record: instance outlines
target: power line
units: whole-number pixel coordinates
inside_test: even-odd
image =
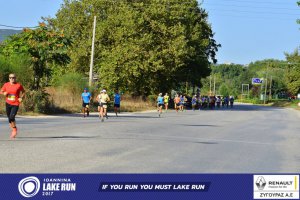
[[[281,2],[276,2],[272,1],[274,2],[270,1],[254,1],[250,0],[252,1],[245,0],[247,1],[241,0],[226,0],[228,3],[228,1],[231,2],[229,1],[233,2],[248,3],[264,4],[270,4],[274,5],[279,4],[284,5],[282,4],[286,5],[286,1],[285,3]]]
[[[39,26],[29,27],[20,27],[16,26],[6,25],[0,24],[0,26],[10,28],[23,28],[21,29],[26,28],[36,28]]]
[[[214,9],[210,9],[208,10],[222,11],[226,12],[241,13],[247,13],[262,14],[280,15],[296,16],[299,16],[299,14],[282,13],[278,12],[274,12],[260,11],[254,11],[238,10],[230,9],[226,9],[212,8]]]
[[[202,5],[207,5],[222,6],[223,8],[223,6],[227,7],[225,6],[232,7],[247,8],[263,9],[267,9],[270,10],[274,9],[275,10],[282,10],[297,11],[299,12],[299,9],[284,8],[280,7],[264,7],[256,6],[244,5],[240,5],[224,4],[216,4],[208,2],[206,4],[206,2]]]
[[[229,17],[237,18],[241,18],[249,20],[277,20],[288,21],[292,21],[292,20],[296,21],[296,19],[294,18],[276,18],[278,17],[274,18],[270,17],[265,16],[267,17],[262,17],[258,16],[256,17],[244,15],[233,15],[227,14],[219,13],[215,15],[222,16]],[[214,15],[210,13],[209,17],[215,16]]]

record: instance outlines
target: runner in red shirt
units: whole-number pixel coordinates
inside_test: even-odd
[[[12,129],[11,136],[10,136],[12,139],[16,137],[17,133],[17,129],[16,124],[15,117],[19,108],[19,106],[22,101],[23,96],[25,95],[25,91],[22,85],[21,84],[16,82],[16,75],[14,74],[9,74],[9,82],[5,83],[1,89],[0,93],[6,96],[6,111],[8,119],[10,126]]]

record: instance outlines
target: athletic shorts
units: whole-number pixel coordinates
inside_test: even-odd
[[[182,105],[180,103],[176,103],[176,106],[180,107],[178,106]]]
[[[15,117],[18,111],[19,107],[19,106],[8,104],[6,101],[6,109],[7,115],[9,122],[10,123],[15,121]]]
[[[158,107],[161,107],[165,104],[158,104]]]
[[[84,103],[83,101],[82,106],[84,108],[89,108],[89,103]]]
[[[107,106],[107,103],[103,103],[101,102],[100,101],[99,106],[105,108],[106,110]]]
[[[120,104],[114,104],[114,107],[119,108],[120,108]]]

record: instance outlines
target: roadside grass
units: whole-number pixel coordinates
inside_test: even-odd
[[[271,103],[273,105],[271,106],[280,107],[286,107],[293,108],[297,110],[300,110],[300,106],[299,108],[298,104],[300,101],[300,100],[294,100],[290,101],[286,100],[283,101],[283,100],[279,101],[275,101]]]
[[[56,114],[73,113],[77,113],[82,112],[82,106],[81,93],[75,94],[67,90],[56,88],[50,87],[52,88],[46,88],[46,92],[50,95],[49,96],[50,105],[47,111],[48,114]],[[153,101],[143,99],[142,97],[132,97],[129,95],[122,95],[122,98],[120,110],[122,112],[132,112],[141,111],[152,110],[156,109],[155,104]],[[96,91],[91,92],[93,97],[92,102],[90,106],[90,112],[98,112],[98,103],[96,99],[97,95],[98,95]],[[24,107],[25,106],[21,104],[19,109],[18,114],[23,115],[28,115],[32,116],[45,115],[43,114],[31,111],[25,111]],[[4,96],[0,96],[0,114],[5,115],[5,100]],[[109,112],[114,110],[113,96],[110,95],[111,100],[108,105],[108,110]]]
[[[237,102],[244,103],[251,103],[255,105],[271,106],[278,107],[283,107],[292,108],[298,110],[300,110],[300,106],[299,108],[298,104],[300,101],[300,100],[291,100],[291,101],[284,99],[273,99],[268,101],[267,104],[263,104],[263,101],[258,99],[239,99],[235,101]]]
[[[5,114],[5,99],[3,95],[0,95],[0,114]]]
[[[244,103],[259,104],[259,105],[264,103],[263,102],[263,101],[259,99],[239,99],[235,100],[237,102]]]
[[[47,88],[46,92],[50,95],[51,109],[50,113],[76,113],[82,111],[82,106],[81,93],[74,94],[67,90],[56,88],[50,87],[52,88]],[[143,111],[148,110],[155,109],[155,104],[148,100],[145,100],[141,97],[132,97],[126,94],[121,97],[122,98],[120,110],[122,112],[128,112]],[[90,91],[92,94],[92,101],[90,107],[90,112],[98,112],[98,104],[97,99],[98,91]],[[113,111],[114,104],[112,95],[109,96],[111,100],[108,105],[108,111]]]

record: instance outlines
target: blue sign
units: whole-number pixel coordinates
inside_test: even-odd
[[[262,84],[263,83],[263,79],[259,78],[252,78],[252,84]]]

